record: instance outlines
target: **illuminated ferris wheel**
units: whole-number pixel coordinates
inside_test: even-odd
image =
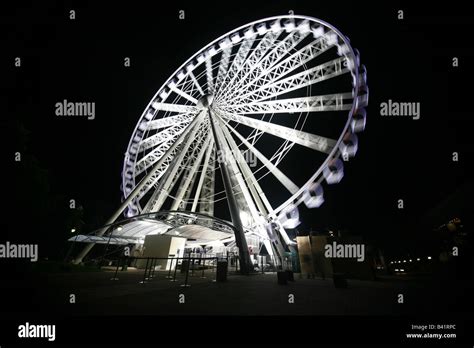
[[[351,47],[349,39],[333,26],[321,20],[305,16],[288,15],[262,19],[245,25],[223,35],[197,52],[176,70],[150,100],[136,126],[126,151],[122,177],[123,203],[109,223],[125,212],[126,217],[162,211],[180,211],[215,216],[215,204],[223,202],[229,211],[233,225],[241,232],[235,239],[237,246],[246,249],[245,236],[252,234],[258,237],[270,252],[280,254],[293,243],[284,229],[295,228],[299,222],[298,206],[303,204],[308,208],[317,208],[323,203],[324,185],[338,183],[343,178],[343,162],[356,154],[358,146],[357,132],[364,130],[368,97],[365,67],[360,64],[358,52]]]

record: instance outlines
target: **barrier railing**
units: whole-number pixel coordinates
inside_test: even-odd
[[[102,263],[115,264],[114,276],[110,280],[118,280],[118,275],[119,269],[126,270],[132,265],[138,266],[136,270],[143,270],[143,276],[139,283],[145,284],[158,276],[157,271],[163,275],[163,279],[166,279],[172,282],[183,281],[182,287],[190,287],[190,279],[199,276],[200,279],[210,279],[214,282],[219,280],[219,275],[217,269],[218,262],[225,260],[227,267],[219,267],[220,272],[225,272],[224,278],[226,278],[228,273],[234,272],[239,275],[240,264],[239,256],[230,254],[225,255],[208,257],[204,254],[191,253],[181,257],[138,257],[124,256],[108,260]],[[279,271],[291,270],[291,260],[282,259],[277,263],[274,259],[270,258],[264,261],[262,257],[260,264],[254,263],[254,273],[275,273]],[[158,268],[164,264],[164,270]]]
[[[164,270],[166,275],[163,278],[175,283],[178,277],[177,274],[178,269],[180,269],[180,273],[184,273],[184,284],[181,284],[182,287],[189,287],[190,276],[194,278],[196,268],[200,267],[200,279],[207,279],[205,271],[209,270],[216,275],[214,281],[218,281],[218,275],[216,270],[219,259],[218,257],[205,257],[201,256],[197,257],[186,256],[184,257],[170,257],[166,258],[154,257],[122,257],[115,259],[109,259],[108,262],[116,262],[114,275],[110,280],[119,280],[118,273],[120,268],[124,269],[128,268],[128,265],[140,263],[140,260],[144,260],[143,277],[139,284],[145,284],[157,276],[156,272],[160,261],[166,261],[166,265]],[[137,269],[141,269],[141,267],[137,267]]]

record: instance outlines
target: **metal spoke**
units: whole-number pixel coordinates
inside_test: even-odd
[[[173,104],[158,102],[154,102],[153,101],[152,106],[155,110],[157,110],[182,113],[191,114],[197,114],[200,110],[198,107],[194,106],[185,105],[177,104]]]
[[[277,178],[284,187],[292,194],[296,193],[299,189],[297,185],[292,182],[282,171],[269,160],[258,150],[251,144],[238,132],[234,128],[229,126],[230,131],[253,153],[275,178]]]
[[[149,121],[145,124],[144,125],[144,129],[153,130],[164,128],[171,126],[190,122],[192,116],[187,114],[180,114],[172,116],[171,116]]]
[[[176,139],[179,135],[183,133],[192,120],[188,118],[188,121],[184,122],[178,123],[155,134],[149,137],[142,140],[139,144],[138,150],[139,152],[147,150],[156,146],[166,141]]]
[[[271,98],[321,82],[346,73],[350,71],[345,65],[346,59],[345,57],[341,57],[288,77],[262,86],[254,91],[239,96],[227,101],[226,104],[258,101]]]
[[[155,191],[145,206],[144,211],[146,212],[159,211],[174,184],[173,181],[179,177],[178,172],[182,167],[181,165],[186,157],[188,160],[196,148],[200,148],[201,143],[204,139],[204,135],[207,135],[207,125],[202,126],[198,125],[192,132],[190,132],[187,139],[180,149],[180,153],[173,159],[173,164],[170,166],[165,179],[161,181],[159,186]]]
[[[206,150],[206,157],[205,157],[200,177],[197,188],[195,194],[191,210],[192,212],[196,211],[197,206],[203,185],[206,177],[207,171],[208,166],[210,166],[210,162],[211,156],[213,152],[214,142],[214,141],[211,137],[211,141],[210,141]]]
[[[300,145],[325,153],[330,153],[336,144],[335,140],[328,138],[283,126],[236,114],[227,112],[216,112],[223,118],[234,121],[247,126],[264,132],[286,140],[288,139]]]
[[[203,95],[205,94],[200,84],[197,80],[195,76],[191,70],[189,73],[189,75],[193,82],[199,92],[201,96],[205,96]]]
[[[175,85],[171,84],[169,89],[194,104],[197,104],[198,100],[193,97],[187,93],[176,87]]]
[[[226,107],[225,110],[229,112],[241,114],[293,113],[302,112],[318,112],[327,111],[350,110],[352,107],[352,93],[342,93],[336,94],[288,99],[286,99],[258,102],[254,102],[247,104],[239,104]],[[344,100],[351,100],[348,103],[344,103]]]
[[[232,78],[229,82],[228,86],[232,86],[239,82],[243,78],[252,70],[253,70],[258,63],[263,57],[271,48],[279,35],[269,30],[260,41],[255,49],[250,52],[249,56],[245,60],[242,65],[239,71]],[[224,97],[227,94],[225,90],[221,89],[217,95],[217,99],[221,98],[220,97],[221,93],[224,93]]]
[[[236,83],[232,87],[227,93],[222,96],[226,99],[235,94],[244,93],[250,82],[254,80],[257,76],[259,76],[293,49],[309,34],[307,33],[302,33],[295,31],[286,36],[286,37],[275,45],[272,50],[257,63],[253,64],[248,72]]]
[[[221,95],[221,91],[225,91],[229,85],[229,81],[233,81],[233,80],[236,75],[241,69],[248,54],[255,40],[256,35],[251,28],[246,33],[237,53],[234,57],[228,69],[227,73],[221,86],[216,95]]]
[[[262,86],[277,80],[283,76],[287,75],[297,69],[304,66],[305,64],[314,59],[334,46],[329,39],[329,35],[327,34],[310,43],[281,61],[271,66],[266,69],[262,70],[261,74],[257,76],[242,87],[243,89],[239,91],[239,95],[244,95]],[[235,92],[234,94],[229,97],[235,97]]]
[[[204,155],[204,151],[200,151],[196,151],[196,149],[201,149],[201,147],[197,147],[193,153],[194,156],[198,152],[196,158],[192,159],[192,166],[186,171],[184,176],[179,187],[179,190],[177,194],[171,207],[171,210],[177,210],[183,202],[183,200],[186,194],[189,195],[188,191],[192,181],[191,181],[195,176],[198,167],[201,162]],[[207,148],[208,144],[210,143],[211,139],[210,133],[208,131],[208,135],[206,139],[202,148]]]
[[[210,55],[206,60],[206,67],[207,85],[207,89],[209,94],[213,94],[214,92],[214,79],[212,69],[212,58]]]

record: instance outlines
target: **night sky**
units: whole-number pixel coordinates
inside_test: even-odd
[[[8,29],[2,46],[2,66],[5,70],[2,87],[7,97],[2,117],[7,121],[7,135],[12,137],[4,161],[13,165],[4,182],[8,197],[6,227],[9,240],[35,239],[46,246],[65,241],[63,215],[69,199],[74,198],[84,207],[83,220],[88,228],[99,227],[120,204],[120,187],[123,156],[136,123],[148,101],[174,70],[198,50],[219,36],[239,26],[261,18],[293,12],[322,19],[334,25],[351,39],[351,44],[361,52],[361,60],[367,67],[370,93],[366,131],[359,136],[359,153],[345,167],[345,176],[341,183],[332,187],[325,186],[325,204],[319,209],[301,209],[302,225],[297,229],[303,234],[310,230],[341,229],[360,235],[393,255],[421,252],[430,239],[431,228],[445,222],[443,214],[460,214],[466,226],[472,226],[472,211],[462,194],[472,182],[472,113],[470,100],[473,50],[468,33],[474,19],[460,9],[432,6],[418,10],[406,4],[368,5],[352,2],[347,4],[310,1],[263,1],[224,3],[197,2],[193,5],[177,1],[165,6],[158,2],[134,2],[123,5],[113,2],[101,5],[90,3],[35,3],[1,10],[1,21]],[[64,100],[96,102],[96,119],[56,117],[54,103]],[[421,103],[421,119],[380,117],[380,103],[389,100]],[[433,217],[430,212],[454,193],[449,204]],[[13,161],[15,151],[23,151],[26,165],[20,166]],[[131,57],[131,68],[123,68],[123,57]],[[68,20],[69,9],[76,9],[76,21]],[[450,63],[453,56],[459,57],[459,67],[454,69]],[[22,68],[14,68],[14,59],[22,56]],[[405,20],[397,20],[397,9],[404,9]],[[186,20],[178,20],[179,9],[186,10]],[[405,201],[405,210],[396,209],[399,198]],[[459,152],[459,163],[451,161],[453,151]]]

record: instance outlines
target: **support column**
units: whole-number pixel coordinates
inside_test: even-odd
[[[220,163],[220,168],[223,179],[223,182],[226,193],[229,209],[231,216],[232,222],[235,228],[235,236],[236,244],[239,249],[240,261],[241,266],[240,271],[243,274],[248,274],[251,269],[252,264],[251,264],[249,252],[242,223],[240,217],[240,215],[232,188],[230,177],[229,168],[224,163]],[[208,108],[211,121],[211,125],[217,151],[220,153],[222,152],[222,145],[217,134],[216,128],[215,119],[210,107]]]

